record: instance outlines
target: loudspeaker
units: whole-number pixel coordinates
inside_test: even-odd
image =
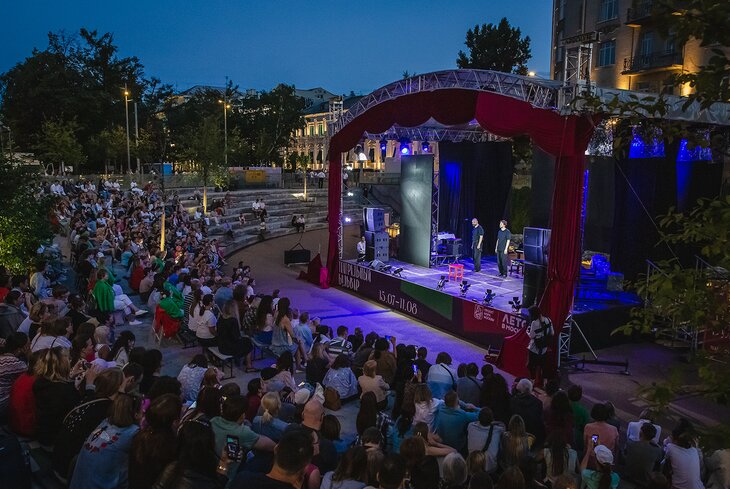
[[[549,252],[550,234],[550,229],[525,227],[523,233],[523,246],[525,262],[546,267]]]
[[[376,232],[372,231],[365,231],[364,235],[366,240],[366,246],[378,247],[383,246],[388,247],[389,239],[387,232],[381,231]]]
[[[544,291],[546,283],[546,267],[529,263],[525,263],[524,269],[523,292],[522,301],[523,307],[527,308],[533,305],[540,300]]]
[[[385,230],[385,213],[384,209],[378,208],[371,208],[367,207],[363,209],[363,222],[365,231],[380,232]]]
[[[446,254],[454,256],[461,256],[461,240],[450,240],[446,242]]]
[[[388,262],[389,260],[388,246],[387,244],[384,246],[376,246],[378,247],[368,246],[366,249],[366,259],[370,261],[376,260],[377,261]]]
[[[376,259],[372,260],[371,259],[371,263],[369,263],[369,267],[378,271],[379,271],[386,265],[383,261]]]
[[[284,265],[299,264],[308,264],[311,260],[311,251],[307,249],[293,249],[289,250],[284,250]]]

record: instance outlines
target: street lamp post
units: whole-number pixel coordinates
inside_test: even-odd
[[[137,171],[138,174],[141,175],[141,167],[138,147],[139,141],[138,120],[137,103],[135,100],[134,105],[134,112],[135,134],[135,147],[136,151]]]
[[[227,111],[230,107],[230,104],[227,103],[227,97],[223,100],[218,101],[223,105],[224,113],[224,162],[226,167],[228,167],[228,160],[227,137]]]
[[[130,143],[130,139],[129,116],[128,106],[129,98],[129,92],[126,83],[124,88],[125,106],[126,133],[127,159],[127,172],[131,174],[131,166]]]

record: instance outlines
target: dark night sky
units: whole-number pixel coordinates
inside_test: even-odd
[[[159,0],[115,2],[103,1],[9,1],[3,1],[0,35],[0,72],[4,72],[29,55],[34,47],[45,48],[47,31],[75,32],[81,27],[112,32],[122,55],[137,55],[144,65],[147,76],[156,76],[183,89],[196,84],[223,85],[226,74],[242,88],[270,89],[280,82],[295,84],[299,88],[324,87],[336,93],[367,93],[400,77],[404,70],[421,73],[454,67],[458,50],[463,49],[466,30],[477,23],[498,22],[503,16],[532,38],[532,59],[528,66],[542,76],[549,76],[551,0],[445,0],[396,1],[302,0],[298,2],[273,0],[253,1],[235,0],[177,1]]]

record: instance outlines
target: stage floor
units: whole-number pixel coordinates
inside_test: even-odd
[[[512,311],[512,307],[509,303],[515,296],[522,300],[522,288],[523,278],[521,274],[512,274],[505,278],[499,276],[496,257],[482,258],[482,268],[480,272],[474,272],[473,261],[469,259],[463,259],[459,261],[464,267],[464,280],[471,284],[465,299],[481,303],[488,288],[496,295],[492,302],[491,307],[507,312]],[[387,265],[391,265],[394,269],[398,267],[404,268],[401,274],[402,279],[422,286],[435,289],[442,275],[448,275],[448,265],[426,268],[404,262],[391,258]],[[460,283],[452,280],[446,284],[442,292],[453,296],[460,297]],[[356,260],[345,260],[355,264]],[[359,264],[365,266],[368,262]]]
[[[506,312],[512,312],[512,307],[509,303],[515,296],[522,300],[523,278],[522,273],[513,272],[506,277],[500,277],[497,264],[496,257],[483,257],[481,271],[474,272],[473,261],[469,259],[460,259],[458,263],[464,264],[464,279],[471,285],[464,299],[482,304],[487,289],[491,289],[495,295],[490,307]],[[392,269],[403,267],[400,279],[429,288],[435,289],[442,275],[448,275],[448,264],[427,268],[418,266],[391,258],[387,265],[391,265]],[[619,307],[634,306],[640,304],[640,299],[634,294],[627,292],[616,292],[608,299],[604,297],[583,299],[577,296],[574,302],[572,313],[579,314]],[[460,290],[460,283],[452,280],[446,284],[441,292],[456,297],[461,297]],[[343,260],[357,265],[356,260]],[[367,266],[367,261],[358,265]]]

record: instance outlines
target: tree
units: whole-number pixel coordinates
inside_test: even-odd
[[[482,69],[527,75],[528,69],[526,64],[531,57],[530,40],[529,36],[522,37],[520,29],[511,26],[506,18],[502,18],[497,27],[493,23],[478,25],[467,31],[465,44],[468,49],[468,54],[462,51],[458,53],[457,66],[462,69]]]
[[[0,208],[0,264],[8,268],[13,274],[26,274],[36,256],[36,251],[42,243],[52,239],[53,233],[48,221],[49,212],[53,201],[51,197],[39,198],[36,194],[39,187],[39,174],[27,166],[13,163],[0,154],[0,193],[3,197],[3,204]]]
[[[42,130],[38,137],[38,141],[35,146],[36,156],[43,162],[47,164],[51,164],[58,169],[58,174],[65,174],[65,166],[70,165],[77,167],[85,163],[86,157],[81,146],[76,137],[77,125],[74,120],[68,122],[60,121],[44,121],[42,125]]]
[[[97,135],[93,137],[90,143],[92,153],[98,158],[104,161],[104,169],[105,173],[109,173],[110,164],[112,171],[116,171],[118,167],[122,173],[125,166],[127,146],[126,145],[126,129],[118,125],[108,129],[104,129]]]
[[[207,116],[198,125],[190,130],[187,134],[184,150],[189,159],[193,162],[197,172],[203,183],[203,211],[207,214],[207,187],[213,176],[223,164],[223,137],[219,122],[217,118],[213,116]]]

